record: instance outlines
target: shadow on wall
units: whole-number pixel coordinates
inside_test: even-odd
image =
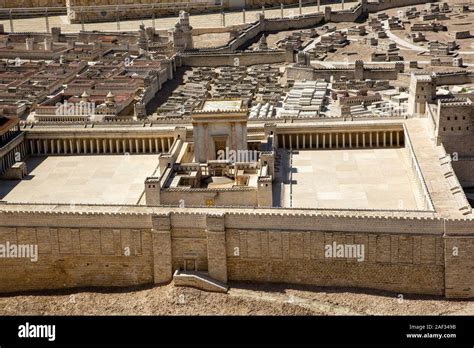
[[[184,84],[184,74],[190,69],[186,67],[178,67],[174,73],[174,78],[171,80],[167,80],[162,86],[162,87],[155,95],[146,106],[147,115],[153,114],[157,109],[159,107],[165,103],[172,94],[180,85]]]
[[[28,174],[23,180],[32,180],[35,176],[30,174],[40,165],[43,163],[47,156],[38,156],[30,157],[26,159],[27,166]],[[0,199],[4,199],[10,192],[14,190],[17,185],[22,181],[20,180],[4,180],[0,179]]]

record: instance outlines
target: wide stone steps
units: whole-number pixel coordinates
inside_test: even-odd
[[[173,276],[173,279],[175,286],[192,287],[206,291],[226,293],[228,290],[228,286],[224,283],[214,279],[210,277],[206,272],[194,271],[190,271],[176,270]]]

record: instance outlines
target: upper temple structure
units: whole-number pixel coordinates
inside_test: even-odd
[[[261,2],[188,3],[118,2],[96,1],[93,8],[84,0],[50,1],[63,9],[64,14],[40,19],[20,17],[11,1],[12,12],[0,12],[0,244],[37,244],[39,260],[0,258],[0,292],[91,287],[118,287],[169,283],[225,293],[234,282],[279,283],[382,290],[399,294],[433,295],[457,299],[474,298],[474,59],[473,5],[427,0],[376,0],[332,4],[285,1],[277,8],[265,9]],[[327,253],[334,244],[346,246],[342,254]]]

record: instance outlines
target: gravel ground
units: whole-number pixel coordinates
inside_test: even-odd
[[[240,283],[232,283],[228,294],[210,293],[190,288],[179,288],[171,284],[162,286],[121,289],[81,289],[69,291],[58,291],[5,295],[0,298],[0,315],[462,315],[474,315],[474,301],[449,301],[441,297],[425,296],[411,296],[407,295],[402,298],[397,294],[365,290],[356,290],[270,284],[259,285]]]

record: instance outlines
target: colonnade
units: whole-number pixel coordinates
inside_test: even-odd
[[[14,127],[10,129],[3,133],[0,137],[0,145],[3,146],[20,134],[19,126],[17,125],[14,126]]]
[[[28,139],[29,152],[32,154],[46,154],[50,155],[59,154],[112,154],[135,153],[164,153],[169,151],[174,141],[173,137],[165,137],[141,138],[88,138],[40,139]]]
[[[0,175],[2,175],[17,162],[22,160],[26,157],[27,153],[27,148],[25,143],[21,141],[21,143],[7,153],[3,156],[1,157],[0,162]]]
[[[287,149],[334,149],[343,148],[398,147],[404,146],[404,134],[403,130],[382,130],[378,131],[355,131],[333,132],[301,133],[278,134],[278,143],[280,147]]]

